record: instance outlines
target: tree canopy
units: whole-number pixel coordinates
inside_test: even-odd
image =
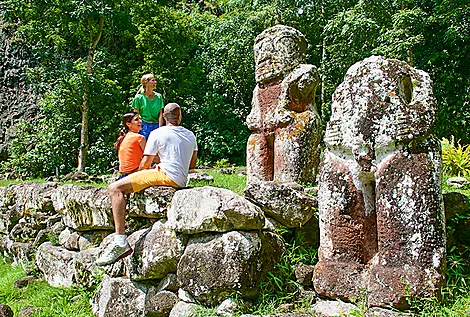
[[[140,77],[145,73],[153,73],[157,81],[157,91],[163,94],[165,102],[178,102],[183,108],[183,124],[195,132],[198,137],[200,164],[212,164],[221,159],[228,159],[235,164],[244,164],[246,139],[250,133],[243,122],[250,110],[252,92],[255,87],[253,53],[254,38],[265,28],[280,23],[298,28],[308,39],[308,61],[321,69],[322,87],[316,102],[325,123],[328,119],[332,93],[341,82],[346,71],[352,64],[373,54],[401,59],[431,74],[439,109],[436,130],[439,137],[453,136],[464,144],[470,143],[469,127],[470,111],[470,0],[403,0],[397,1],[353,0],[209,0],[117,1],[111,0],[7,0],[2,3],[1,19],[15,30],[14,39],[22,42],[34,52],[35,66],[27,70],[28,78],[44,95],[41,105],[42,117],[35,123],[24,123],[10,149],[8,161],[2,162],[2,167],[26,176],[46,176],[54,174],[58,168],[62,174],[76,170],[80,151],[84,148],[83,129],[86,123],[87,146],[83,164],[85,171],[103,173],[116,166],[117,156],[113,147],[120,125],[120,116],[131,109],[130,102],[138,89]]]

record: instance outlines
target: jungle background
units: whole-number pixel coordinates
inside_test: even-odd
[[[26,51],[30,63],[18,80],[28,83],[40,97],[38,115],[25,120],[14,129],[7,153],[0,158],[0,173],[10,173],[20,178],[45,177],[59,173],[63,175],[78,170],[93,174],[102,174],[117,166],[117,154],[113,148],[120,126],[120,116],[131,109],[130,103],[139,87],[139,80],[143,73],[153,73],[157,81],[157,91],[163,94],[165,102],[178,102],[183,108],[183,125],[197,133],[199,148],[199,165],[212,165],[223,160],[238,165],[245,165],[245,147],[249,132],[244,122],[250,110],[254,79],[253,42],[256,36],[264,29],[279,23],[298,28],[306,37],[309,45],[307,62],[316,65],[321,73],[322,83],[317,92],[316,104],[325,125],[329,118],[332,94],[351,65],[373,54],[400,59],[428,72],[433,80],[438,109],[435,129],[437,136],[465,145],[470,143],[469,127],[470,121],[470,0],[370,0],[364,1],[338,0],[121,0],[1,0],[1,30],[9,35],[11,46],[17,46]]]

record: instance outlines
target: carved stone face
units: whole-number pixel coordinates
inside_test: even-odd
[[[306,48],[306,41],[303,35],[297,30],[293,28],[281,25],[277,25],[267,29],[257,36],[254,46],[255,68],[255,79],[257,83],[265,83],[283,76],[301,63],[305,62]]]

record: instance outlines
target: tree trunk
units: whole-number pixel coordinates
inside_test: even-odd
[[[326,43],[325,41],[324,30],[326,21],[325,16],[325,4],[324,0],[322,0],[321,5],[321,11],[322,35],[323,33],[322,40],[322,51],[321,56],[320,75],[322,80],[321,81],[321,110],[320,108],[322,118],[324,119],[326,101],[326,97],[324,77],[325,73],[325,67],[326,51],[325,47]]]
[[[96,51],[96,47],[101,37],[103,31],[104,21],[104,17],[101,17],[99,23],[98,31],[95,37],[92,29],[90,32],[90,46],[88,51],[86,67],[86,76],[85,80],[83,93],[82,98],[82,104],[81,108],[82,116],[80,136],[80,145],[78,159],[78,165],[77,172],[84,172],[85,169],[87,152],[89,147],[88,130],[89,97],[89,89],[88,85],[89,79],[93,72],[93,66],[94,56]],[[91,24],[90,19],[89,20],[89,24]]]

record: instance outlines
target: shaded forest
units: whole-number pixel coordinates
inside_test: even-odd
[[[435,130],[439,138],[452,136],[462,144],[470,144],[470,0],[394,0],[388,1],[308,0],[133,0],[2,0],[1,17],[13,40],[28,48],[34,61],[27,71],[27,80],[42,96],[41,115],[36,122],[23,122],[9,148],[9,158],[0,163],[0,169],[25,177],[43,177],[54,175],[57,169],[63,174],[80,169],[92,174],[105,173],[117,165],[117,154],[112,146],[120,128],[120,116],[131,109],[130,103],[139,86],[139,80],[143,73],[153,73],[157,81],[157,91],[163,94],[165,102],[178,102],[183,108],[183,125],[196,132],[199,148],[199,164],[209,165],[226,158],[232,163],[244,166],[246,141],[249,133],[244,122],[250,110],[254,79],[253,45],[256,35],[266,28],[280,23],[297,28],[305,35],[309,44],[307,62],[319,67],[322,79],[316,103],[325,124],[328,119],[333,91],[342,81],[346,70],[357,61],[374,54],[403,60],[431,74],[439,110]]]

